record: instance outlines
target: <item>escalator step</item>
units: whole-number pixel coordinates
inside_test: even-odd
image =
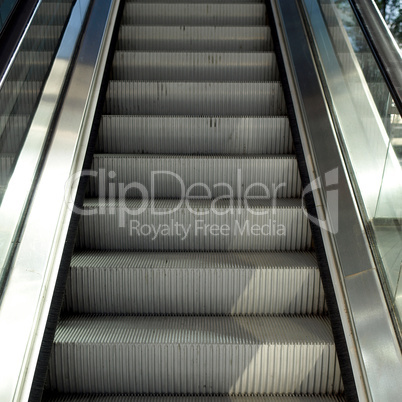
[[[56,395],[49,394],[41,401],[46,402],[128,402],[210,402],[345,402],[344,398],[340,396],[321,396],[317,395],[307,396],[223,396],[143,396],[115,395],[117,396],[98,395],[94,396],[84,395]]]
[[[63,25],[65,22],[70,12],[73,0],[63,2],[57,1],[50,1],[46,2],[46,6],[43,6],[39,8],[37,13],[34,18],[33,23],[37,25]]]
[[[116,80],[159,81],[232,81],[242,82],[247,81],[279,81],[279,73],[276,61],[276,55],[272,52],[246,53],[216,53],[194,52],[190,53],[180,52],[125,52],[119,51],[115,53],[113,64],[112,79]]]
[[[29,115],[33,112],[33,108],[36,103],[42,87],[42,82],[38,81],[6,81],[4,84],[0,93],[0,107],[1,113],[5,115],[8,113]]]
[[[5,186],[10,176],[12,166],[16,157],[16,154],[7,154],[1,153],[0,156],[0,186]]]
[[[201,117],[145,116],[127,116],[103,115],[99,132],[97,148],[98,152],[131,154],[138,153],[148,154],[152,153],[177,154],[241,154],[245,155],[272,154],[288,154],[292,152],[292,141],[288,117],[221,117],[217,118]]]
[[[56,49],[62,33],[64,28],[63,25],[32,25],[28,31],[26,36],[21,46],[21,50],[28,51],[48,51],[52,52]]]
[[[197,315],[304,314],[322,314],[325,310],[324,294],[315,257],[308,253],[146,253],[82,251],[74,255],[71,264],[71,274],[67,283],[65,304],[67,311],[78,313],[98,313],[178,315],[184,314]]]
[[[185,394],[252,394],[331,393],[341,391],[341,378],[329,319],[320,317],[280,316],[256,317],[166,317],[104,316],[83,315],[62,317],[57,329],[49,367],[50,387],[63,392]]]
[[[30,116],[28,115],[12,115],[8,116],[0,116],[0,146],[2,153],[13,153],[17,154],[19,152],[21,145]]]
[[[248,4],[217,4],[212,2],[209,4],[182,4],[162,3],[158,4],[145,2],[143,3],[130,3],[126,4],[125,11],[122,21],[123,25],[166,25],[195,26],[199,25],[208,26],[233,26],[266,25],[266,8],[264,3]]]
[[[92,171],[97,174],[90,177],[90,183],[89,197],[98,197],[100,190],[104,196],[110,197],[110,188],[117,188],[115,181],[109,179],[111,174],[118,179],[118,185],[126,187],[131,183],[140,182],[148,189],[153,191],[154,198],[171,198],[175,199],[185,197],[185,192],[195,183],[202,183],[202,186],[194,186],[188,194],[193,198],[204,197],[208,194],[212,198],[228,195],[228,185],[235,196],[239,194],[241,199],[247,190],[246,196],[254,197],[273,198],[298,197],[301,193],[301,184],[296,157],[292,155],[254,156],[249,155],[245,157],[221,156],[145,155],[96,154],[93,160]],[[133,198],[140,197],[142,193],[137,188],[126,192],[126,196]]]
[[[123,193],[117,201],[106,201],[95,199],[87,199],[84,204],[78,230],[77,247],[82,248],[106,250],[169,251],[281,251],[309,250],[311,246],[311,232],[308,219],[303,208],[301,199],[279,199],[274,201],[248,200],[247,204],[240,200],[229,201],[223,200],[156,200],[125,199]]]
[[[255,27],[206,27],[192,26],[188,27],[184,26],[121,26],[116,50],[133,51],[139,51],[143,50],[152,51],[231,51],[239,52],[268,51],[273,51],[273,44],[271,36],[270,28],[265,26]]]
[[[281,116],[286,114],[286,107],[281,82],[240,83],[156,82],[111,81],[108,87],[105,108],[105,114],[160,115],[169,114],[173,115],[220,116]]]
[[[7,77],[7,80],[18,81],[28,80],[33,81],[43,81],[49,69],[52,60],[53,54],[52,52],[40,52],[20,51],[17,55],[14,63]]]

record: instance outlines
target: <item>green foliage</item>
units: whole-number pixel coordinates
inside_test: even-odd
[[[401,47],[402,44],[402,4],[401,0],[375,0],[378,7],[396,40]]]

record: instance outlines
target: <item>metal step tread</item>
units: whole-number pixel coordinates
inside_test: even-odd
[[[306,213],[301,199],[253,200],[236,200],[230,201],[226,199],[206,200],[160,199],[154,200],[125,198],[121,193],[118,200],[96,199],[86,199],[82,212],[77,239],[77,247],[82,248],[110,250],[155,251],[283,251],[309,250],[311,246],[311,231]]]
[[[210,3],[219,4],[225,4],[229,3],[230,4],[243,3],[248,4],[259,3],[263,3],[263,0],[172,0],[126,0],[126,4],[135,3],[144,3],[144,2],[153,4],[166,3],[170,4],[171,3],[181,4],[186,3],[196,3],[205,4],[203,3],[212,4]]]
[[[155,316],[107,315],[88,315],[68,315],[61,317],[56,332],[54,341],[55,345],[67,343],[88,345],[115,344],[131,345],[144,344],[166,344],[195,345],[199,344],[232,345],[255,345],[282,344],[291,345],[334,344],[330,322],[328,317],[314,316],[272,316],[250,317],[228,317],[224,316],[214,317],[195,317],[179,316],[175,317]]]
[[[258,196],[272,198],[296,197],[300,195],[302,187],[297,162],[296,155],[252,156],[219,156],[155,155],[95,154],[92,165],[92,171],[98,174],[90,177],[90,187],[89,196],[96,198],[101,190],[107,197],[110,193],[110,186],[117,188],[116,181],[121,185],[139,182],[149,190],[153,189],[153,197],[158,198],[180,198],[188,188],[193,198],[198,196],[203,197],[207,194],[206,189],[212,198],[229,194],[228,185],[239,199],[238,192],[247,192],[247,196]],[[141,192],[137,189],[124,193],[128,197],[141,197]],[[116,176],[116,180],[110,180],[105,174]]]
[[[46,394],[42,400],[44,402],[129,402],[347,402],[342,396],[323,395],[325,396],[314,395],[308,396],[236,396],[232,395],[228,396],[159,396],[155,395],[151,396],[141,396],[119,395],[112,396],[104,395],[58,395]]]
[[[216,209],[228,209],[231,205],[230,201],[221,199],[212,201],[204,199],[191,199],[187,200],[167,199],[162,199],[146,200],[129,198],[125,200],[123,204],[121,200],[104,200],[96,198],[86,198],[83,205],[84,209],[102,206],[106,208],[118,208],[139,209],[143,204],[145,200],[156,209],[173,209],[177,207],[178,203],[182,202],[183,204],[180,209],[187,210],[186,202],[192,209],[209,210],[213,204]],[[301,198],[286,198],[284,199],[271,200],[269,199],[251,199],[246,202],[244,200],[240,199],[233,200],[234,209],[241,209],[245,208],[266,210],[271,209],[303,209],[303,203]]]
[[[309,316],[215,317],[153,317],[88,315],[70,315],[62,318],[57,329],[49,369],[49,386],[61,392],[82,392],[142,394],[207,394],[211,395],[231,393],[236,395],[253,394],[336,394],[342,391],[342,381],[329,319],[325,317]]]
[[[124,80],[187,81],[230,81],[234,82],[249,81],[274,81],[279,80],[279,71],[277,66],[276,57],[273,52],[229,52],[225,53],[209,52],[147,52],[141,51],[135,52],[131,51],[127,52],[119,51],[114,54],[112,80]]]
[[[165,252],[153,253],[110,251],[86,251],[75,252],[71,262],[71,272],[67,284],[65,299],[65,311],[79,313],[92,313],[172,315],[239,315],[262,314],[321,314],[325,312],[325,300],[316,260],[313,254],[306,252],[257,252],[213,253],[187,252],[179,253]]]
[[[152,82],[142,81],[138,82],[126,81],[110,81],[107,92],[104,114],[141,115],[159,115],[238,116],[281,116],[286,115],[286,106],[281,83],[277,82],[244,83],[206,82]]]
[[[230,269],[252,269],[257,268],[270,269],[277,268],[318,269],[315,253],[307,252],[245,252],[223,253],[189,252],[176,253],[172,252],[149,253],[143,252],[103,251],[94,251],[86,250],[75,252],[72,257],[71,267],[76,268],[92,268],[135,269],[143,268],[150,269],[205,269],[209,268]]]
[[[149,153],[192,154],[273,154],[279,153],[286,154],[291,153],[293,144],[290,131],[289,122],[287,116],[277,117],[199,117],[103,115],[99,132],[97,147],[98,152],[117,153]]]
[[[12,166],[14,162],[17,155],[18,154],[9,154],[1,153],[0,156],[0,185],[4,186],[8,181],[10,177]]]
[[[232,4],[228,3],[213,3],[213,2],[201,4],[194,3],[190,4],[160,3],[144,3],[129,3],[125,5],[122,24],[153,25],[180,25],[184,26],[197,25],[201,25],[205,26],[212,25],[218,26],[227,25],[231,26],[236,25],[244,26],[249,25],[263,25],[266,21],[266,9],[265,4],[261,3]]]
[[[184,51],[243,51],[247,52],[254,51],[273,51],[273,45],[270,28],[266,26],[238,27],[217,27],[213,26],[209,27],[197,26],[136,26],[124,25],[120,28],[117,45],[117,50],[154,50],[171,51],[175,50]]]

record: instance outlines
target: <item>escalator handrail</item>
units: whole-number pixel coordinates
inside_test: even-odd
[[[401,52],[395,39],[386,24],[383,18],[373,0],[349,0],[349,1],[354,12],[365,37],[393,98],[398,111],[402,116],[402,57]]]

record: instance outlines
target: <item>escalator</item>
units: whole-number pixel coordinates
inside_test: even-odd
[[[308,218],[303,210],[301,181],[293,145],[286,105],[265,4],[259,1],[239,2],[145,2],[127,1],[124,8],[99,128],[99,133],[66,289],[65,299],[51,354],[44,401],[234,400],[299,401],[342,401],[344,388]]]
[[[363,39],[361,24],[353,20],[355,0],[290,0],[69,0],[42,0],[5,82],[0,81],[0,318],[0,356],[7,364],[0,365],[0,399],[16,402],[252,401],[283,402],[392,402],[400,397],[402,384],[397,376],[402,368],[398,314],[402,289],[390,294],[386,275],[397,277],[400,246],[392,231],[385,240],[371,229],[377,224],[397,226],[402,185],[397,186],[400,119],[392,88]]]

